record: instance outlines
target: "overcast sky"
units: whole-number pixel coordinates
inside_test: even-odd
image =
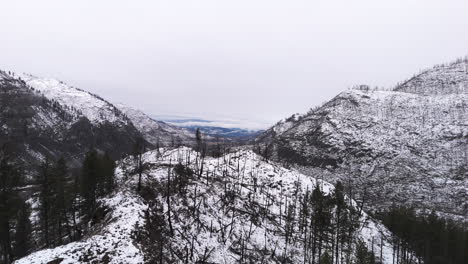
[[[433,0],[345,0],[341,1],[319,0],[296,1],[292,0],[243,0],[183,1],[179,0],[157,1],[127,1],[105,0],[93,1],[1,0],[0,31],[0,69],[31,73],[36,76],[56,78],[83,89],[97,93],[113,102],[121,102],[139,108],[152,115],[180,115],[213,119],[234,119],[245,120],[249,127],[266,126],[297,112],[304,112],[354,85],[363,83],[388,87],[431,65],[449,61],[468,54],[468,1]]]

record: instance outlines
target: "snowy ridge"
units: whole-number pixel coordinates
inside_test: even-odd
[[[425,95],[455,94],[468,93],[468,56],[466,57],[447,64],[437,65],[431,69],[426,70],[404,82],[396,87],[394,91],[400,91]]]
[[[170,256],[169,246],[172,252],[184,252],[188,245],[193,244],[193,253],[188,262],[204,261],[210,263],[238,263],[241,257],[240,248],[241,243],[250,250],[242,255],[245,261],[276,263],[282,258],[287,258],[293,263],[303,263],[304,259],[303,243],[298,232],[286,244],[284,233],[285,209],[287,205],[295,204],[306,191],[311,191],[318,183],[326,194],[334,191],[333,185],[310,177],[293,170],[286,169],[273,162],[266,162],[250,150],[242,150],[217,158],[206,158],[202,164],[200,154],[186,147],[171,150],[154,150],[144,154],[145,162],[150,169],[144,175],[143,181],[146,186],[157,186],[167,179],[168,169],[173,171],[175,164],[182,164],[198,171],[203,164],[203,173],[190,179],[184,193],[178,193],[170,195],[171,203],[172,224],[175,230],[174,236],[165,238],[165,255]],[[135,192],[137,175],[131,175],[133,160],[129,158],[122,161],[117,170],[119,188],[112,196],[102,200],[112,211],[112,216],[107,218],[104,228],[86,239],[56,248],[38,251],[14,263],[19,264],[45,263],[59,259],[63,259],[62,263],[81,263],[85,260],[109,263],[145,263],[146,259],[141,247],[131,234],[141,229],[144,224],[143,215],[148,206]],[[392,248],[390,242],[391,234],[380,224],[363,212],[357,232],[357,237],[364,241],[368,247],[380,248],[380,241],[383,241],[382,250],[383,263],[391,263]],[[167,228],[167,219],[168,209],[164,195],[158,191],[156,198],[163,207]],[[172,263],[184,263],[180,259]],[[293,228],[297,232],[297,222]],[[357,203],[351,202],[356,207]],[[298,205],[295,210],[300,210]]]
[[[207,250],[212,250],[212,256],[208,261],[214,263],[238,263],[240,259],[239,254],[234,253],[232,249],[239,246],[239,238],[248,236],[252,239],[247,242],[247,248],[259,250],[263,249],[262,253],[253,253],[250,260],[255,262],[276,263],[275,250],[287,256],[292,263],[302,263],[304,259],[303,245],[299,242],[287,245],[284,236],[282,228],[278,226],[279,218],[285,218],[286,211],[285,206],[297,202],[298,192],[300,198],[307,190],[311,191],[318,183],[325,194],[331,194],[334,190],[334,186],[328,182],[310,177],[293,170],[286,169],[273,162],[267,162],[250,150],[241,150],[217,159],[213,158],[205,160],[206,175],[212,175],[213,179],[207,179],[210,183],[206,185],[202,183],[190,187],[189,192],[203,196],[203,204],[200,210],[204,224],[220,230],[234,219],[232,233],[223,245],[218,238],[207,230],[201,231],[183,224],[191,223],[194,219],[182,219],[175,225],[184,230],[192,229],[183,235],[197,238],[196,251],[202,253]],[[357,237],[366,243],[368,248],[379,247],[382,238],[382,251],[383,263],[392,263],[392,247],[390,241],[391,233],[381,224],[371,219],[367,214],[363,212],[360,221]],[[197,153],[185,147],[163,154],[159,160],[157,152],[149,152],[147,158],[157,163],[170,164],[176,162],[193,161],[197,158]],[[229,175],[228,183],[239,196],[232,206],[234,211],[221,207],[219,201],[223,199],[223,185],[217,182],[217,178],[222,179]],[[256,225],[252,229],[252,215],[266,208],[267,212],[261,223]],[[186,242],[179,236],[173,243],[182,245]],[[165,177],[165,170],[149,177]],[[183,200],[175,200],[175,204],[183,204]],[[353,206],[357,208],[357,203],[352,201]],[[297,207],[295,215],[299,215]]]
[[[146,140],[154,145],[158,145],[158,140],[161,145],[169,145],[174,138],[175,141],[178,137],[183,143],[189,143],[194,141],[194,132],[190,131],[187,129],[174,126],[161,121],[157,121],[153,119],[141,111],[128,106],[123,104],[117,104],[116,106],[129,118],[134,125],[140,132]]]
[[[113,123],[120,122],[126,125],[128,124],[128,120],[124,117],[118,109],[108,102],[98,96],[68,85],[58,80],[45,78],[40,78],[27,74],[21,74],[16,76],[27,83],[26,84],[42,94],[48,99],[56,101],[62,105],[70,107],[77,110],[84,116],[94,123],[110,122]]]
[[[468,75],[465,71],[467,60],[460,60],[453,63],[436,67],[420,74],[392,90],[353,89],[342,93],[320,107],[311,111],[297,120],[291,118],[271,128],[257,138],[257,142],[274,145],[274,156],[281,160],[296,164],[301,171],[309,175],[326,175],[325,179],[332,181],[339,179],[343,181],[351,177],[354,186],[370,197],[374,205],[372,209],[380,209],[389,207],[394,203],[425,209],[432,210],[458,218],[467,214],[468,204],[466,198],[468,194],[468,147]],[[361,186],[366,186],[365,192]]]
[[[141,136],[139,132],[122,112],[100,97],[72,87],[55,80],[37,78],[26,74],[19,75],[10,72],[0,71],[0,100],[5,111],[0,112],[2,123],[0,127],[0,137],[4,139],[15,140],[18,147],[18,156],[25,162],[26,166],[34,167],[37,163],[47,157],[51,159],[65,157],[71,166],[78,166],[80,160],[90,148],[95,148],[101,151],[109,153],[113,158],[120,158],[124,154],[130,152],[136,139]]]
[[[289,118],[281,120],[273,127],[273,131],[277,134],[281,134],[291,128],[294,123],[295,122],[299,121],[304,115],[297,113],[289,117]]]

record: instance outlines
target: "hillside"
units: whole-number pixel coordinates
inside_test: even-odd
[[[130,124],[129,119],[125,117],[119,109],[99,96],[69,85],[63,82],[54,79],[40,78],[27,74],[20,74],[16,77],[22,80],[36,91],[48,99],[55,101],[61,105],[75,110],[94,124],[100,124],[106,122],[115,123],[123,126]]]
[[[143,182],[145,187],[139,196],[135,191],[138,175],[134,174],[133,159],[122,160],[116,171],[117,186],[114,192],[99,202],[107,213],[101,222],[95,223],[92,231],[81,240],[51,249],[41,250],[15,262],[16,264],[53,263],[148,263],[161,260],[165,263],[237,263],[241,262],[262,263],[300,263],[311,258],[311,241],[307,229],[312,223],[302,207],[310,205],[302,202],[318,184],[325,195],[334,193],[334,187],[330,184],[282,167],[275,163],[266,161],[251,151],[243,150],[216,158],[203,157],[187,147],[170,150],[154,150],[143,155],[144,162],[149,169],[144,173]],[[383,257],[383,263],[392,263],[391,234],[380,224],[364,213],[357,213],[357,203],[346,199],[357,218],[358,225],[353,232],[354,241],[362,241],[368,249],[375,247],[377,258]],[[348,254],[346,243],[339,248],[342,258],[354,258],[354,254]],[[333,248],[331,240],[326,241],[322,253]],[[351,248],[356,247],[353,241]]]
[[[47,157],[53,160],[63,157],[67,159],[70,165],[77,165],[87,151],[91,148],[95,148],[103,152],[107,152],[115,158],[119,158],[122,154],[127,153],[131,150],[135,140],[140,134],[130,121],[117,108],[99,97],[75,88],[66,85],[58,81],[33,77],[29,75],[15,75],[14,73],[0,72],[0,118],[2,125],[0,129],[0,143],[7,143],[28,166],[33,166]]]
[[[195,139],[195,132],[188,129],[182,128],[169,124],[165,122],[155,120],[147,115],[141,111],[123,104],[118,104],[117,107],[128,117],[143,136],[145,140],[154,145],[166,146],[170,146],[174,144],[179,144],[190,145],[194,143]]]
[[[356,198],[368,200],[369,209],[387,208],[393,204],[404,204],[421,209],[435,210],[455,218],[464,218],[468,213],[468,202],[466,198],[468,194],[468,85],[467,58],[449,64],[441,65],[424,71],[391,90],[379,90],[371,89],[367,86],[361,86],[342,93],[323,105],[303,115],[295,115],[278,123],[257,138],[256,142],[268,146],[275,158],[301,168],[302,172],[316,177],[322,175],[326,180],[333,181],[339,179],[354,186]]]

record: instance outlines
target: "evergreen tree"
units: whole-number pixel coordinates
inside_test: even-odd
[[[93,149],[87,153],[82,166],[81,175],[81,189],[80,191],[83,198],[82,211],[82,215],[85,216],[86,220],[89,220],[91,216],[94,212],[97,206],[98,190],[98,184],[100,180],[100,167],[98,153]]]
[[[146,222],[145,220],[144,226],[136,228],[137,231],[135,235],[135,239],[142,245],[142,249],[145,253],[145,263],[152,263],[157,264],[170,263],[174,261],[170,259],[172,254],[164,254],[165,241],[168,237],[169,234],[167,229],[167,225],[164,217],[163,206],[156,201],[150,201],[150,204],[144,215]]]
[[[309,214],[310,216],[309,199],[310,193],[307,189],[300,203],[299,220],[299,231],[302,232],[306,232],[306,230],[308,222]]]
[[[196,140],[196,151],[199,152],[201,151],[202,140],[202,136],[201,132],[199,128],[198,129],[197,127],[195,136]]]
[[[439,263],[449,263],[458,264],[467,263],[468,259],[468,238],[468,229],[465,224],[452,221],[440,217],[433,211],[429,214],[422,213],[418,214],[411,208],[393,206],[389,211],[377,214],[378,217],[383,220],[384,225],[394,234],[394,261],[400,263],[406,263],[410,261],[411,257],[410,252],[414,252],[419,262],[432,264]]]
[[[85,220],[89,220],[97,208],[97,199],[107,194],[113,190],[114,186],[115,162],[107,154],[99,155],[96,150],[90,150],[87,154],[83,162],[81,173],[80,193],[83,200],[81,207],[83,216],[85,216]],[[137,159],[142,160],[141,156]]]
[[[7,147],[3,146],[0,149],[0,254],[1,252],[0,259],[5,263],[11,263],[14,257],[12,246],[11,232],[13,217],[16,213],[21,202],[20,198],[15,190],[15,187],[19,186],[21,182],[21,170],[18,162],[14,159],[12,154]]]
[[[54,240],[57,245],[61,245],[63,242],[63,238],[65,230],[69,230],[67,213],[68,209],[71,205],[70,197],[68,193],[66,193],[66,189],[68,173],[68,169],[65,160],[61,157],[54,165],[52,169],[51,196],[51,204],[53,209],[53,213],[51,215],[51,221],[55,231],[54,236],[55,236]],[[68,232],[69,237],[71,232]]]
[[[331,216],[332,202],[330,197],[324,195],[319,184],[317,184],[314,189],[312,193],[311,198],[313,206],[312,215],[312,221],[314,228],[313,256],[317,251],[318,255],[318,259],[320,259],[325,245],[330,238],[330,232],[332,227],[331,222],[332,214]]]
[[[285,233],[286,247],[290,241],[292,236],[294,232],[295,220],[295,213],[296,207],[295,209],[295,204],[291,203],[287,206],[287,210],[285,222]]]
[[[77,220],[77,215],[79,214],[80,204],[80,200],[79,202],[80,197],[81,185],[80,187],[82,181],[80,175],[77,173],[76,175],[72,176],[73,180],[70,185],[66,186],[68,195],[68,203],[69,207],[67,209],[67,213],[70,217],[71,225],[67,231],[72,242],[81,238],[82,233],[81,229]]]
[[[356,245],[355,254],[355,264],[375,264],[375,257],[373,253],[369,251],[368,250],[364,242],[362,241],[358,241]]]
[[[333,264],[332,258],[328,252],[327,250],[320,258],[319,260],[319,264]]]
[[[53,195],[53,191],[51,169],[51,164],[47,158],[39,167],[39,173],[38,177],[40,190],[39,191],[39,213],[41,226],[42,242],[44,243],[45,247],[49,247],[51,244],[50,229],[51,225],[52,203],[54,202]]]
[[[14,254],[16,259],[26,256],[32,248],[33,245],[31,243],[32,240],[31,235],[32,229],[32,225],[29,218],[30,216],[30,209],[28,204],[23,201],[21,204],[20,209],[17,216],[17,222],[14,239]]]
[[[349,209],[347,204],[345,200],[345,192],[343,184],[339,180],[336,184],[335,189],[333,193],[333,201],[335,208],[334,220],[335,224],[335,229],[334,233],[335,235],[335,239],[334,243],[335,247],[334,251],[335,255],[334,259],[337,264],[339,263],[340,253],[343,249],[343,245],[348,239],[349,228],[353,229],[353,226],[358,223],[351,223],[349,217]]]
[[[105,194],[112,192],[115,186],[115,178],[114,180],[116,166],[115,161],[107,154],[109,153],[105,153],[101,160],[102,171],[104,179],[104,190]]]
[[[137,191],[139,192],[141,191],[142,177],[143,172],[144,174],[145,166],[142,156],[146,149],[145,142],[143,138],[138,138],[135,143],[132,155],[135,161],[135,169],[137,174],[138,172],[138,180]]]

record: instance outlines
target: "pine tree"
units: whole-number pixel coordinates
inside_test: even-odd
[[[285,222],[285,234],[286,246],[288,245],[294,232],[295,220],[295,205],[294,203],[290,203],[287,208],[286,210],[287,210]]]
[[[327,250],[320,258],[319,260],[319,264],[333,264],[332,258],[328,252]]]
[[[346,233],[346,230],[343,226],[343,222],[346,222],[346,218],[347,216],[346,212],[347,206],[344,195],[344,186],[339,180],[336,185],[334,190],[333,197],[335,207],[335,232],[336,236],[335,247],[335,260],[336,264],[340,263],[339,262],[339,256],[340,246],[343,242],[343,234]]]
[[[71,201],[66,192],[67,179],[68,173],[68,169],[65,160],[61,157],[54,165],[52,169],[51,196],[51,205],[53,209],[52,218],[51,220],[55,230],[55,240],[58,245],[63,244],[63,238],[65,230],[69,230],[68,223],[67,210],[70,206]]]
[[[103,185],[104,189],[104,193],[102,194],[107,194],[113,191],[113,190],[115,186],[115,181],[114,177],[115,173],[115,169],[116,165],[114,160],[107,154],[109,153],[106,153],[102,156],[101,161],[102,171],[104,183]]]
[[[375,257],[373,253],[368,250],[364,242],[362,241],[358,241],[356,245],[355,254],[355,264],[375,264]]]
[[[1,254],[0,259],[3,259],[4,263],[10,263],[14,257],[12,246],[11,232],[13,217],[16,213],[21,202],[20,198],[15,190],[15,187],[19,186],[21,182],[21,170],[18,163],[11,152],[5,145],[0,148],[0,252]]]
[[[164,254],[165,240],[167,239],[168,233],[164,217],[163,206],[157,202],[151,201],[149,206],[144,215],[146,221],[142,228],[137,228],[136,236],[136,240],[142,245],[142,249],[145,253],[145,263],[152,263],[156,264],[171,263],[170,254]]]
[[[313,253],[315,256],[315,249],[317,249],[318,257],[320,260],[325,243],[330,239],[331,223],[331,216],[332,202],[330,197],[324,195],[318,183],[313,191],[311,198],[313,206],[312,215],[312,220],[314,228],[314,232]]]
[[[80,212],[79,213],[80,202],[79,200],[81,188],[81,184],[82,180],[79,174],[73,175],[73,180],[71,184],[67,186],[68,200],[69,207],[67,208],[67,212],[70,217],[71,225],[70,229],[67,230],[70,236],[70,240],[74,241],[80,239],[82,234],[81,229],[77,220],[77,216]]]
[[[51,218],[53,198],[52,180],[51,169],[51,164],[47,158],[39,167],[39,174],[38,176],[40,189],[39,194],[39,212],[41,227],[42,240],[46,248],[51,245],[51,234],[50,230],[51,224]]]
[[[196,136],[195,134],[196,142],[196,151],[199,152],[201,151],[202,137],[202,136],[201,132],[199,128],[197,128],[196,131]]]
[[[98,190],[98,186],[100,175],[99,176],[100,168],[98,154],[96,150],[92,150],[87,153],[82,166],[81,175],[81,189],[80,191],[83,198],[82,211],[82,215],[85,216],[86,220],[89,220],[91,216],[94,212],[97,206]]]
[[[113,190],[114,184],[115,162],[107,154],[99,155],[96,150],[92,150],[87,153],[82,165],[80,187],[80,194],[83,200],[81,205],[82,215],[85,221],[89,220],[96,210],[98,205],[98,199],[106,195]],[[138,160],[142,160],[141,156]],[[72,198],[71,202],[73,202]]]
[[[26,256],[31,249],[33,245],[31,243],[31,239],[32,225],[29,218],[30,216],[30,210],[29,206],[26,202],[22,201],[17,217],[17,222],[14,239],[14,254],[16,259]]]
[[[424,213],[416,214],[413,208],[397,207],[393,206],[389,211],[377,214],[383,221],[384,225],[395,235],[394,240],[394,262],[405,263],[410,262],[411,256],[409,252],[415,252],[418,261],[426,263],[446,263],[461,264],[467,263],[468,257],[466,253],[468,250],[468,229],[465,225],[439,217],[434,210],[429,214]]]
[[[139,192],[141,191],[142,177],[142,173],[143,175],[145,169],[145,165],[143,159],[143,152],[144,154],[146,148],[144,139],[142,138],[138,138],[135,143],[132,155],[135,161],[135,169],[138,174],[138,178],[137,191]]]

